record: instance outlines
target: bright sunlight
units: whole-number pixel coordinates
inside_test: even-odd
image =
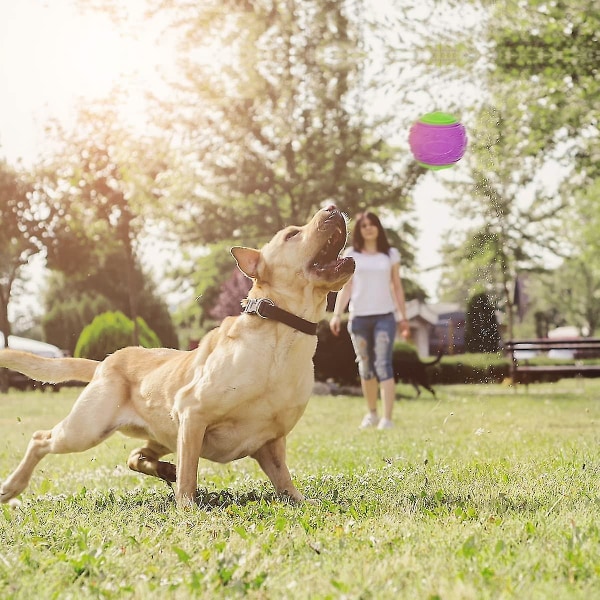
[[[143,93],[160,85],[160,71],[173,64],[173,52],[165,45],[157,46],[154,42],[154,32],[141,27],[141,14],[130,14],[132,34],[122,36],[106,15],[90,11],[81,14],[71,0],[24,0],[9,2],[0,2],[0,79],[3,89],[0,99],[0,154],[12,160],[21,158],[26,162],[34,160],[44,143],[44,126],[49,118],[56,118],[66,124],[73,118],[78,103],[108,95],[116,84],[120,84],[128,91],[131,104],[127,109],[132,115],[143,110]],[[144,3],[135,3],[139,8]]]

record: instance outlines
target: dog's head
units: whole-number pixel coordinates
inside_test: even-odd
[[[344,248],[347,237],[346,217],[333,206],[317,212],[310,222],[302,227],[290,226],[278,232],[260,251],[250,248],[236,247],[232,249],[232,253],[243,273],[254,280],[256,285],[262,288],[267,296],[271,290],[285,294],[307,289],[322,292],[323,297],[329,291],[338,291],[353,274],[355,265],[353,258],[340,258],[340,253]]]

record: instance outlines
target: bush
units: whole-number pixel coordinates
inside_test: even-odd
[[[355,354],[347,328],[347,319],[342,319],[340,336],[335,336],[331,333],[328,321],[324,320],[319,323],[317,334],[318,340],[316,351],[313,359],[315,370],[315,380],[324,381],[332,380],[341,385],[355,385],[359,383],[358,369]]]
[[[42,319],[42,325],[44,333],[44,339],[50,342],[69,353],[74,354],[77,341],[84,327],[92,321],[94,317],[112,308],[108,299],[100,294],[95,295],[86,293],[78,294],[74,293],[69,299],[56,301]]]
[[[430,378],[431,383],[444,384],[485,383],[499,383],[510,374],[510,361],[499,352],[494,353],[470,353],[457,355],[445,356],[435,370],[431,371]]]
[[[132,345],[133,341],[134,322],[119,311],[109,311],[96,316],[92,322],[83,329],[76,345],[74,356],[98,360],[102,360],[108,355],[119,349]],[[139,341],[140,345],[147,348],[161,347],[161,343],[158,337],[148,326],[142,317],[138,317]]]
[[[342,319],[340,335],[336,337],[331,333],[328,321],[322,321],[318,328],[318,343],[314,358],[315,374],[316,380],[321,381],[332,380],[341,385],[356,385],[360,383],[355,354],[347,327],[347,319]],[[393,358],[393,367],[396,374],[404,372],[419,360],[414,347],[408,343],[401,341],[394,343]]]
[[[442,361],[427,370],[431,384],[490,383],[495,382],[500,383],[504,378],[509,376],[510,361],[499,352],[493,353],[477,353],[443,356]],[[338,337],[332,335],[327,321],[322,321],[318,328],[318,343],[314,358],[315,378],[319,381],[332,380],[340,385],[355,385],[359,383],[358,369],[355,355],[347,328],[347,321],[343,318],[341,331]],[[398,380],[402,373],[407,373],[420,359],[413,345],[398,340],[394,345],[393,356],[393,368]],[[432,358],[422,358],[423,362],[431,362]]]

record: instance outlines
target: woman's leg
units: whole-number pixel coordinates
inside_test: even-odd
[[[387,315],[380,318],[375,326],[374,337],[374,364],[377,377],[380,383],[383,408],[383,412],[384,422],[379,425],[391,422],[393,409],[395,400],[395,383],[392,360],[393,344],[395,336],[396,324],[393,315]]]
[[[377,415],[377,407],[378,387],[378,383],[376,378],[366,379],[366,380],[361,378],[361,388],[369,410],[373,414]]]
[[[395,380],[392,378],[384,381],[380,382],[383,408],[383,417],[391,422],[392,419],[392,415],[395,399]]]
[[[369,412],[365,416],[361,424],[361,428],[374,426],[378,424],[379,420],[377,413],[378,381],[373,370],[374,353],[373,344],[373,329],[374,321],[368,317],[355,317],[349,324],[348,328],[356,356],[363,395],[366,401]]]

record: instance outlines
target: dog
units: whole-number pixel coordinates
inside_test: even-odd
[[[272,483],[278,495],[299,503],[305,499],[293,484],[286,462],[286,437],[305,411],[314,383],[312,358],[317,344],[316,325],[325,315],[327,293],[339,290],[354,272],[354,260],[339,257],[347,239],[346,216],[333,206],[318,211],[303,227],[288,227],[277,233],[261,250],[238,246],[230,249],[241,271],[254,282],[240,315],[226,318],[219,327],[208,333],[194,351],[129,347],[117,351],[100,362],[81,358],[47,358],[12,350],[0,350],[0,364],[37,380],[55,383],[71,380],[89,382],[76,401],[69,415],[52,429],[34,433],[22,461],[0,487],[0,503],[12,502],[27,486],[35,467],[45,455],[86,451],[102,442],[117,431],[146,441],[129,455],[128,468],[175,484],[176,505],[187,508],[195,503],[199,458],[225,463],[249,456],[255,459]],[[176,464],[159,460],[168,453],[176,453]]]
[[[400,380],[413,386],[417,394],[417,399],[421,394],[420,386],[429,391],[436,398],[435,390],[430,386],[429,379],[427,372],[427,368],[440,362],[443,354],[439,354],[434,360],[425,362],[420,360],[416,354],[413,360],[399,362],[398,364],[394,364],[394,369],[397,381]]]

